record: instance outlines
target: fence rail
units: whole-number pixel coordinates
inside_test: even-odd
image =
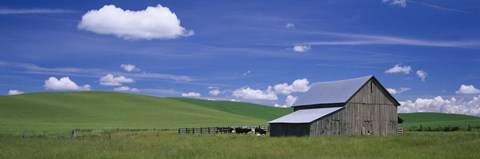
[[[269,127],[267,126],[230,126],[226,127],[212,127],[192,128],[179,128],[178,130],[178,134],[210,134],[237,133],[244,133],[244,134],[252,132],[253,133],[257,133],[266,134],[267,131],[268,133]]]
[[[403,134],[404,129],[402,127],[398,127],[397,130],[398,135],[399,134]]]

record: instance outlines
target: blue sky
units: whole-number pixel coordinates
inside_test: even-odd
[[[3,95],[32,92],[96,90],[109,91],[119,91],[159,96],[188,96],[207,99],[237,100],[277,106],[289,105],[315,82],[344,79],[370,75],[375,75],[402,103],[401,112],[432,111],[480,115],[480,54],[480,1],[373,0],[367,1],[201,1],[41,1],[34,0],[14,1],[0,1],[0,91]]]

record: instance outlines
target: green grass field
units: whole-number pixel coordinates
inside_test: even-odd
[[[458,127],[463,130],[467,130],[469,126],[474,129],[480,129],[480,118],[478,117],[466,115],[456,114],[433,113],[411,113],[399,114],[400,117],[405,120],[404,127],[408,129],[417,129],[421,127],[424,129],[431,128],[431,129],[441,127]]]
[[[209,135],[181,135],[171,132],[143,132],[133,133],[119,132],[108,135],[104,133],[99,133],[84,137],[78,137],[74,139],[55,137],[28,137],[0,135],[0,158],[102,158],[167,158],[171,159],[180,158],[236,158],[240,159],[269,158],[287,159],[298,158],[399,158],[415,159],[438,158],[479,158],[480,132],[461,132],[410,132],[400,135],[393,135],[384,137],[366,136],[297,137],[275,138],[264,136],[225,134]]]
[[[245,125],[267,125],[268,121],[282,115],[287,114],[293,110],[289,109],[268,107],[258,105],[239,102],[219,101],[211,101],[191,99],[175,98],[163,98],[140,95],[110,92],[90,92],[35,93],[11,96],[0,96],[0,133],[6,133],[28,131],[65,131],[77,128],[99,128],[103,129],[118,128],[168,128],[191,127],[222,126]]]
[[[252,125],[267,125],[268,121],[292,112],[291,108],[277,108],[247,103],[223,101],[212,101],[184,98],[164,98],[112,92],[70,92],[66,93],[35,93],[11,96],[0,96],[0,158],[190,158],[345,158],[479,158],[480,131],[436,132],[406,132],[401,135],[393,135],[384,137],[366,136],[343,136],[271,138],[267,136],[224,134],[180,135],[173,131],[143,131],[137,132],[111,131],[112,128],[136,128],[140,129],[219,126]],[[480,125],[480,118],[465,115],[434,113],[398,114],[405,120],[404,127],[429,126],[455,126]],[[68,131],[75,128],[100,129],[92,132],[79,132],[75,138],[69,138]]]
[[[278,108],[242,102],[214,101],[186,98],[165,98],[113,92],[101,92],[89,91],[87,92],[64,92],[34,93],[11,96],[0,96],[0,133],[17,133],[27,131],[40,131],[55,132],[66,131],[77,128],[94,128],[101,129],[124,128],[160,128],[203,127],[214,126],[267,125],[268,121],[292,112],[292,108]],[[466,115],[434,113],[411,113],[398,115],[405,120],[404,127],[408,129],[423,127],[434,127],[457,126],[465,130],[469,126],[479,129],[480,125],[480,118]]]

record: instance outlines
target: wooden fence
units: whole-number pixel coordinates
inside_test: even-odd
[[[194,128],[179,128],[178,130],[178,134],[210,134],[229,133],[235,133],[235,129],[237,128],[248,129],[253,130],[250,132],[255,133],[254,130],[255,128],[259,128],[267,132],[268,132],[269,128],[268,126],[230,126],[228,127],[212,127]]]

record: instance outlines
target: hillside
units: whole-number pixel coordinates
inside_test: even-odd
[[[480,129],[480,117],[458,114],[435,113],[429,112],[424,112],[420,113],[400,113],[399,116],[400,118],[404,119],[404,127],[408,129],[423,127],[424,128],[431,127],[429,128],[446,127],[450,126],[453,127],[458,127],[462,129],[466,129],[470,126],[471,128]]]
[[[242,102],[214,101],[186,98],[164,98],[124,93],[87,91],[89,92],[57,92],[33,93],[11,96],[0,96],[0,132],[41,131],[63,131],[78,128],[167,128],[244,125],[267,125],[268,121],[292,112],[292,108],[278,108]],[[404,127],[408,129],[412,127],[427,126],[435,127],[442,126],[457,126],[465,128],[469,125],[480,128],[480,118],[466,115],[435,113],[411,113],[398,115],[405,120]]]
[[[172,99],[192,104],[201,106],[212,109],[239,115],[244,116],[258,118],[263,119],[269,121],[275,119],[284,115],[292,112],[294,110],[291,108],[278,108],[255,104],[249,103],[240,102],[220,101],[211,101],[198,99],[188,98],[170,98]]]
[[[248,125],[266,125],[269,119],[274,118],[274,115],[280,115],[287,114],[290,110],[280,108],[276,108],[244,103],[223,101],[212,101],[154,97],[141,95],[110,92],[100,92],[91,91],[87,92],[58,92],[34,93],[11,96],[0,96],[0,132],[15,132],[27,130],[44,131],[54,131],[67,130],[75,128],[167,128],[190,127],[213,126]],[[248,109],[241,111],[237,111],[245,104]],[[215,106],[221,106],[221,108],[212,108]]]

